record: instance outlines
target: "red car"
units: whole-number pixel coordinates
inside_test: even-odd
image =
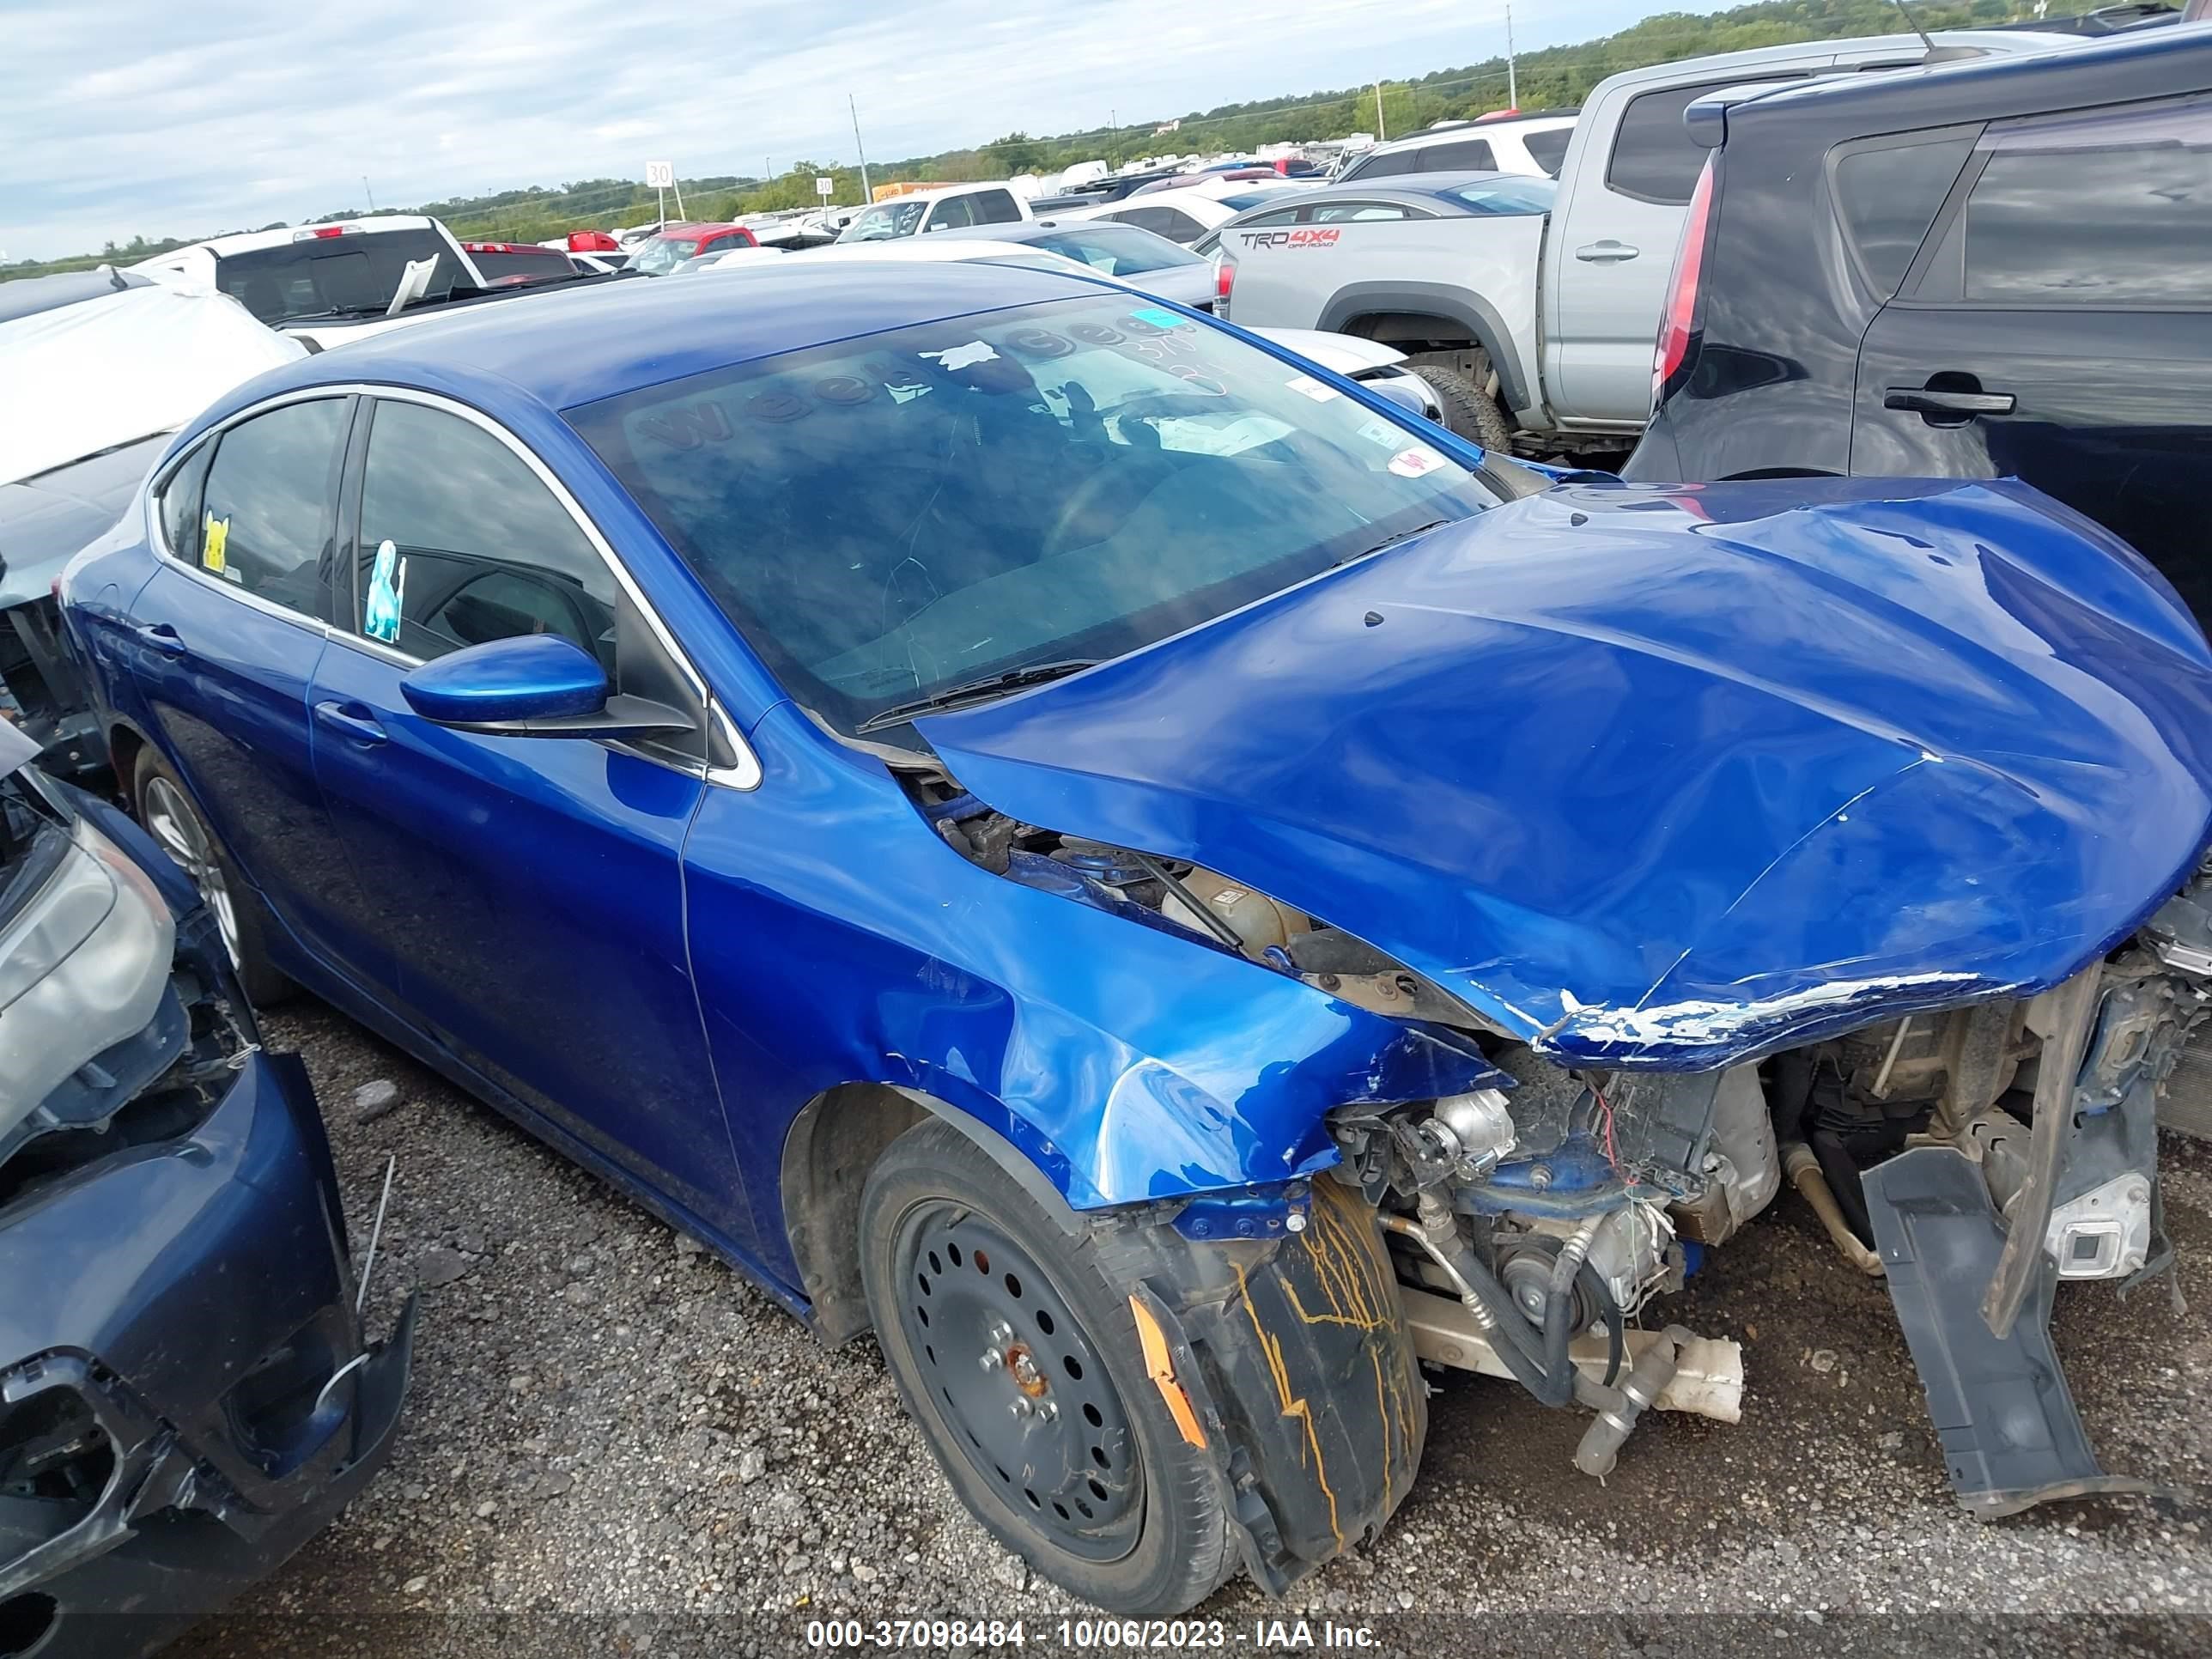
[[[631,268],[648,275],[666,275],[684,260],[702,254],[725,252],[741,247],[760,246],[751,229],[733,223],[683,223],[668,226],[639,246]]]

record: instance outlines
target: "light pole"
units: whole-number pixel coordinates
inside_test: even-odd
[[[1504,9],[1507,39],[1507,52],[1509,85],[1509,108],[1518,109],[1517,86],[1510,0],[1506,0]]]
[[[848,93],[848,103],[851,112],[862,184],[862,206],[866,205],[872,198],[868,170],[857,118],[857,106],[854,96]]]

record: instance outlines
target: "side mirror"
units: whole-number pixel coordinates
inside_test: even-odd
[[[1407,383],[1408,377],[1395,376],[1366,383],[1366,389],[1372,394],[1388,401],[1405,412],[1425,421],[1432,421],[1431,413],[1418,390]]]
[[[557,635],[529,635],[486,641],[422,664],[402,677],[399,690],[416,714],[437,725],[488,734],[532,737],[629,738],[671,735],[696,729],[694,721],[681,711],[641,697],[614,694],[599,661],[570,641]]]

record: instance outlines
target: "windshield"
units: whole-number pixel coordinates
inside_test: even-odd
[[[927,208],[929,198],[906,198],[879,204],[866,209],[852,221],[836,239],[839,243],[881,240],[915,234]]]
[[[1437,191],[1438,197],[1457,203],[1479,215],[1500,216],[1540,215],[1549,211],[1554,202],[1557,187],[1554,180],[1519,176],[1499,175]]]
[[[1524,136],[1523,143],[1529,155],[1551,177],[1557,179],[1573,131],[1571,125],[1532,131]]]
[[[647,240],[637,252],[632,264],[635,270],[647,275],[662,275],[670,273],[684,260],[696,255],[697,240],[696,236],[670,236],[662,234]]]
[[[1167,239],[1136,227],[1101,224],[1030,237],[1030,244],[1079,261],[1109,276],[1131,275],[1173,267],[1201,264],[1206,262]]]
[[[261,322],[272,325],[284,319],[359,311],[383,311],[393,298],[408,263],[436,258],[426,297],[442,298],[450,293],[460,274],[446,240],[434,231],[425,228],[381,232],[343,232],[335,235],[311,236],[281,246],[221,256],[216,262],[216,283],[222,291],[241,301]]]
[[[1226,331],[1125,295],[1087,296],[931,323],[691,376],[567,412],[797,701],[848,733],[886,709],[1032,664],[1104,660],[1190,628],[1416,530],[1480,512],[1496,500],[1474,475],[1419,435]]]

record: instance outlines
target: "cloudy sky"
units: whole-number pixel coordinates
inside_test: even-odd
[[[1021,0],[699,4],[696,0],[352,0],[343,7],[239,0],[0,0],[0,58],[9,64],[7,99],[0,101],[0,258],[55,258],[142,234],[202,234],[362,204],[364,179],[384,206],[589,177],[641,177],[646,161],[670,157],[687,176],[759,172],[765,158],[850,162],[854,150],[844,99],[856,95],[870,155],[889,159],[984,142],[1012,130],[1044,133],[1142,119],[1469,63],[1503,50],[1504,0]],[[1514,16],[1522,49],[1600,35],[1674,0],[1522,0]]]

